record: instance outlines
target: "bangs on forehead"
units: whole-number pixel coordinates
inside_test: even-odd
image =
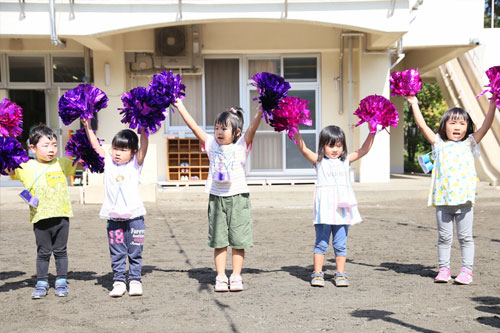
[[[340,138],[330,137],[329,137],[327,142],[325,143],[330,146],[339,144],[342,145],[343,145],[343,143],[341,139]]]
[[[462,120],[466,121],[465,117],[463,113],[459,111],[453,111],[450,116],[449,120]]]
[[[227,119],[217,119],[215,123],[215,125],[218,125],[228,127],[232,127],[232,125],[229,119],[230,118],[225,118]]]

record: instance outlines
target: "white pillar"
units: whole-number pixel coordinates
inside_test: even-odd
[[[389,98],[390,57],[386,54],[361,54],[360,71],[359,96],[362,99],[370,95],[376,94]],[[361,159],[359,171],[359,182],[388,182],[390,179],[390,135],[384,130],[377,133],[376,137],[370,152]],[[359,136],[359,145],[361,146],[369,132],[367,124],[360,125]]]

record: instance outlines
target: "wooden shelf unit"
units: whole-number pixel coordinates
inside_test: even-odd
[[[209,162],[207,154],[201,150],[201,146],[200,141],[196,138],[167,138],[167,172],[169,181],[178,181],[193,182],[206,180],[208,176],[209,166]],[[183,165],[187,162],[187,166]]]

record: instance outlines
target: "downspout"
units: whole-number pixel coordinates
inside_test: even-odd
[[[347,69],[348,73],[348,105],[349,109],[348,140],[349,144],[348,149],[349,152],[353,152],[353,139],[354,135],[353,112],[353,68],[353,50],[352,41],[353,41],[352,37],[349,37],[348,42],[348,51],[349,49],[348,58],[348,65]]]
[[[396,53],[398,57],[395,62],[391,65],[390,70],[391,70],[399,63],[404,59],[405,55],[403,52],[402,41],[402,36],[398,42],[397,47],[397,53]]]
[[[340,41],[340,45],[339,66],[339,78],[338,76],[339,82],[339,114],[342,115],[343,113],[343,67],[344,47],[344,38],[343,34],[341,34]]]
[[[405,55],[403,52],[402,43],[402,37],[398,42],[396,49],[390,49],[379,51],[371,51],[367,49],[367,39],[365,33],[351,32],[347,32],[345,33],[341,33],[340,40],[339,65],[339,113],[341,116],[344,112],[343,108],[344,104],[343,88],[344,78],[343,68],[344,62],[344,38],[349,36],[348,46],[349,50],[348,67],[348,88],[349,108],[352,112],[353,107],[352,103],[353,97],[353,81],[352,56],[353,52],[352,45],[352,37],[358,37],[363,40],[363,54],[382,54],[397,55],[398,57],[395,63],[391,65],[390,69],[391,69],[404,59]],[[349,145],[348,149],[352,152],[353,142],[353,113],[349,112],[349,124],[348,137]]]
[[[340,44],[339,67],[339,78],[338,76],[339,84],[339,114],[343,114],[344,110],[343,109],[344,104],[343,97],[343,80],[344,82],[343,73],[344,44],[344,37],[360,37],[363,41],[363,54],[397,54],[398,58],[395,63],[391,65],[391,69],[395,66],[404,58],[404,54],[402,52],[402,38],[398,43],[397,49],[390,49],[379,51],[371,51],[367,49],[367,45],[366,36],[364,33],[354,32],[343,32],[340,36]]]
[[[49,10],[51,25],[51,43],[55,46],[60,48],[64,48],[66,47],[66,43],[62,41],[57,37],[55,23],[55,7],[54,0],[49,0]]]

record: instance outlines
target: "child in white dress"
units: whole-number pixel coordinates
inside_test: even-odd
[[[317,174],[317,183],[314,196],[314,224],[316,232],[316,238],[313,257],[314,265],[311,282],[311,286],[324,287],[324,281],[323,264],[330,240],[330,236],[333,236],[332,244],[334,249],[336,262],[335,285],[339,287],[347,287],[349,283],[345,272],[346,254],[347,256],[346,245],[349,226],[359,223],[361,219],[354,194],[349,179],[349,165],[367,154],[371,147],[374,140],[375,134],[369,134],[361,148],[348,155],[344,131],[340,127],[331,125],[322,129],[319,140],[318,154],[307,148],[299,132],[295,136],[297,146],[305,158],[315,166]]]

